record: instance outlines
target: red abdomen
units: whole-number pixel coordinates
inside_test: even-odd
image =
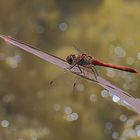
[[[103,66],[106,67],[110,67],[111,68],[120,70],[134,73],[138,73],[139,72],[135,69],[125,66],[116,65],[108,63],[105,63],[99,60],[94,59],[92,62],[93,65]]]

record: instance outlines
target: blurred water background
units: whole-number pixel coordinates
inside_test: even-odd
[[[76,86],[73,90],[73,85],[78,77],[46,62],[28,53],[6,44],[0,40],[0,140],[140,140],[140,118],[137,114],[126,108],[112,101],[108,96],[108,92],[99,86],[80,78]],[[68,54],[74,53],[78,53],[73,46],[74,44],[83,51],[93,56],[106,62],[110,62],[116,64],[125,65],[136,68],[140,70],[140,0],[81,0],[77,1],[73,0],[35,0],[37,1],[29,0],[1,0],[0,5],[0,33],[12,36],[27,43],[35,46],[41,49],[65,59]],[[116,70],[103,68],[98,68],[100,75],[109,80],[117,86],[128,92],[135,97],[140,98],[140,74],[132,74]],[[50,81],[54,82],[50,85]]]

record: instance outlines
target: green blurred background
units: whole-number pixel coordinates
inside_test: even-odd
[[[97,85],[89,82],[82,78],[78,79],[76,87],[72,88],[74,83],[78,77],[46,62],[28,53],[6,44],[0,40],[0,140],[114,140],[136,140],[140,139],[140,119],[138,115],[132,111],[118,104],[113,102],[104,89]],[[73,44],[77,44],[78,48],[87,53],[106,62],[110,62],[116,64],[125,65],[136,68],[140,70],[140,0],[134,0],[73,0],[16,0],[0,0],[0,33],[12,36],[27,43],[35,46],[41,49],[65,59],[68,54],[75,53],[79,53],[74,49]],[[103,68],[98,68],[100,75],[113,83],[117,86],[128,92],[135,97],[139,98],[140,84],[140,75],[132,74],[115,70]],[[54,82],[50,86],[50,81]]]

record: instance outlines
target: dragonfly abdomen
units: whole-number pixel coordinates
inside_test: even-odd
[[[101,61],[97,60],[93,60],[92,63],[94,65],[102,66],[111,68],[120,70],[128,72],[137,73],[139,72],[135,69],[125,66],[114,65],[109,63],[105,63]]]

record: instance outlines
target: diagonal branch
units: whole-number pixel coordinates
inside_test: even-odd
[[[79,68],[76,66],[71,69],[68,69],[68,68],[70,65],[64,60],[58,57],[43,51],[39,49],[29,45],[25,43],[15,39],[9,36],[0,35],[0,39],[1,38],[7,43],[17,47],[28,52],[37,56],[42,59],[47,61],[58,66],[59,67],[71,72],[80,76],[91,81],[95,82],[95,79],[94,74],[88,71],[83,68],[82,69],[83,72],[81,73],[79,72]],[[111,96],[116,98],[117,99],[116,102],[118,102],[126,106],[131,108],[134,111],[138,113],[140,113],[140,99],[135,98],[130,95],[126,92],[124,91],[112,84],[108,81],[99,76],[98,77],[96,83],[98,84],[107,90],[108,90]]]

